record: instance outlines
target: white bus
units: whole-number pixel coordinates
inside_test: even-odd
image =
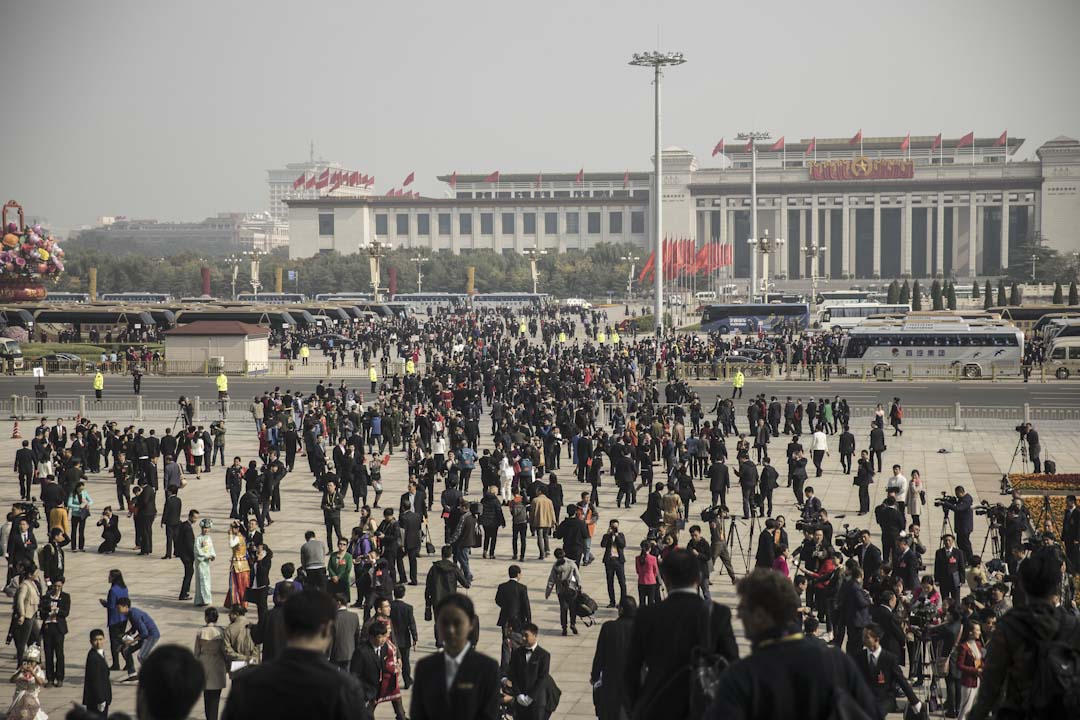
[[[815,298],[815,302],[820,306],[860,303],[870,302],[877,293],[867,290],[838,290],[836,291],[820,291]]]
[[[297,304],[306,302],[307,298],[304,294],[296,293],[290,293],[262,292],[260,293],[239,293],[236,298],[237,302],[257,304],[281,305],[290,304]]]
[[[817,323],[822,329],[841,330],[847,330],[855,327],[871,316],[878,315],[904,315],[911,311],[910,304],[889,304],[870,302],[834,304],[827,302],[818,312]]]
[[[401,306],[415,313],[422,313],[433,314],[436,309],[457,310],[466,307],[466,295],[461,293],[431,292],[429,293],[396,293],[391,298],[391,303]]]
[[[49,291],[43,302],[47,304],[62,304],[66,303],[77,304],[84,304],[90,302],[90,297],[88,293],[65,292],[59,292]]]
[[[104,293],[99,296],[99,299],[104,302],[118,302],[148,304],[149,303],[166,303],[172,301],[172,296],[166,293],[138,292],[117,292],[115,293]]]
[[[315,295],[315,301],[320,302],[360,301],[373,301],[373,294],[360,292],[340,292],[338,293],[321,293]]]
[[[955,372],[966,378],[1020,375],[1024,348],[1023,332],[1002,321],[966,322],[960,319],[950,321],[872,320],[853,328],[845,340],[840,361],[844,373],[849,376],[883,377],[939,376]]]
[[[507,292],[503,293],[482,293],[474,294],[471,299],[472,307],[477,308],[499,308],[503,307],[510,308],[538,307],[548,302],[550,295],[542,293],[514,292]]]

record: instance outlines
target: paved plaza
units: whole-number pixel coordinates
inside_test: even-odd
[[[67,586],[73,600],[66,646],[68,676],[64,688],[42,690],[44,708],[55,718],[81,699],[84,662],[91,628],[105,628],[105,611],[97,601],[106,596],[108,569],[116,567],[124,572],[134,605],[148,611],[161,628],[163,642],[193,646],[196,631],[202,624],[202,610],[176,599],[183,569],[179,560],[159,560],[164,551],[163,528],[155,528],[154,555],[140,558],[133,551],[134,530],[130,519],[121,519],[123,539],[115,556],[102,556],[93,552],[99,541],[96,527],[87,528],[87,553],[67,553]],[[906,475],[914,468],[920,469],[930,497],[962,484],[980,500],[998,501],[999,476],[1009,467],[1017,437],[1011,422],[990,420],[968,425],[967,432],[950,431],[947,421],[915,421],[906,423],[903,437],[888,437],[885,466],[898,462]],[[551,672],[563,693],[556,718],[593,718],[594,714],[589,676],[599,626],[581,629],[581,635],[561,637],[556,599],[542,599],[551,561],[538,561],[534,544],[529,549],[522,579],[529,588],[535,621],[541,628],[540,643],[552,652]],[[282,484],[282,510],[264,536],[275,555],[271,578],[278,578],[281,563],[298,560],[305,529],[324,537],[319,494],[311,486],[311,477],[302,458]],[[215,467],[212,473],[191,480],[181,494],[185,510],[195,508],[216,521],[213,536],[219,558],[213,571],[214,599],[222,604],[227,584],[227,496],[222,469]],[[498,659],[500,635],[496,625],[495,587],[505,580],[511,552],[508,531],[500,536],[498,560],[484,560],[474,553],[472,565],[476,580],[467,594],[475,601],[481,621],[479,650]],[[825,460],[826,476],[810,480],[839,530],[843,523],[872,528],[877,545],[880,535],[870,516],[857,517],[857,492],[849,475],[840,474],[835,435],[830,437],[832,456]],[[614,484],[607,475],[601,491],[600,529],[612,518],[619,518],[631,558],[646,531],[639,518],[645,507],[645,492],[632,509],[616,509]],[[1038,426],[1045,447],[1064,471],[1080,466],[1080,446],[1074,429],[1065,423],[1043,423]],[[6,507],[18,497],[17,479],[10,462],[20,442],[11,438],[11,421],[0,422],[0,455],[9,461],[0,465],[0,499]],[[235,417],[229,420],[227,458],[238,455],[246,462],[256,456],[257,444],[253,423]],[[435,650],[431,624],[423,622],[422,578],[433,558],[421,557],[421,587],[410,587],[406,600],[414,606],[422,640],[412,656],[413,661]],[[614,618],[614,610],[606,610],[607,595],[601,562],[583,568],[584,589],[599,602],[598,623]],[[395,506],[408,476],[404,456],[396,453],[383,473],[385,506]],[[106,504],[116,504],[112,474],[92,476],[87,488],[94,500],[92,522]],[[124,673],[114,673],[114,710],[134,712],[134,685],[121,683]],[[791,491],[782,485],[775,493],[776,513],[787,515],[793,543],[796,511]],[[931,547],[942,526],[942,513],[930,506],[923,512],[923,537]],[[564,451],[560,475],[567,503],[587,486],[576,483]],[[713,597],[734,607],[734,591],[722,572],[713,573]],[[787,438],[774,439],[773,456],[784,483],[783,450]],[[14,646],[0,647],[0,669],[14,670]],[[986,531],[985,517],[977,516],[972,543],[978,553]],[[887,469],[870,488],[874,507],[882,500]],[[436,506],[431,525],[436,543],[443,539]],[[867,428],[853,427],[860,449],[865,447]],[[628,562],[628,590],[636,596],[632,562]],[[693,504],[690,524],[698,520],[704,501]],[[739,627],[735,627],[743,656],[750,651]],[[394,717],[389,704],[379,706],[376,717]],[[698,497],[707,500],[707,481],[697,481]],[[739,521],[743,543],[748,542],[749,523]],[[161,431],[168,420],[142,422]],[[351,509],[343,513],[343,530],[350,528]],[[315,385],[312,381],[292,385],[305,392]],[[191,717],[203,718],[202,702],[197,704]],[[37,423],[22,423],[24,437]],[[752,383],[746,384],[747,397],[756,391]],[[116,419],[96,416],[90,409],[93,421]],[[743,571],[743,561],[735,559],[737,572]],[[37,531],[38,542],[45,542],[45,532]],[[490,446],[490,438],[483,437],[481,447]],[[475,481],[471,498],[479,499]],[[483,430],[491,428],[485,417]]]

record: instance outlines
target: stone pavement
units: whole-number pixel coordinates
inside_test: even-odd
[[[192,646],[196,630],[202,625],[202,612],[190,603],[176,600],[183,567],[178,560],[160,560],[165,541],[160,527],[155,530],[155,553],[141,558],[133,552],[133,525],[126,517],[120,521],[124,538],[116,555],[104,556],[94,553],[99,540],[95,527],[88,528],[87,554],[67,553],[67,587],[73,601],[67,644],[67,680],[64,688],[41,691],[47,713],[56,717],[80,699],[89,630],[105,627],[105,612],[97,601],[106,595],[108,570],[115,567],[123,571],[135,605],[148,611],[161,627],[163,642]],[[930,497],[961,483],[981,498],[997,502],[997,476],[1008,466],[1017,436],[1010,426],[987,424],[987,429],[960,433],[947,431],[944,424],[908,423],[903,438],[890,438],[885,464],[900,463],[906,475],[913,467],[921,470]],[[529,586],[535,621],[541,628],[540,642],[552,652],[552,672],[563,693],[557,718],[593,718],[594,714],[588,678],[599,627],[583,628],[579,636],[560,637],[557,600],[542,599],[551,561],[539,562],[534,545],[530,546],[522,580]],[[312,487],[302,458],[283,484],[283,508],[265,535],[276,556],[272,576],[277,579],[282,562],[297,561],[304,530],[311,529],[324,536],[318,495]],[[223,603],[227,580],[227,498],[221,469],[191,482],[181,493],[185,509],[196,508],[217,522],[213,535],[219,558],[213,573],[215,601]],[[505,579],[511,549],[508,533],[500,538],[498,560],[473,559],[474,585],[467,593],[475,600],[481,621],[479,650],[498,658],[500,634],[495,624],[494,590]],[[836,452],[826,460],[826,476],[810,481],[830,512],[837,530],[845,521],[864,528],[870,517],[856,518],[857,494],[849,476],[840,474]],[[612,516],[621,519],[631,557],[645,530],[638,517],[644,509],[644,494],[633,509],[614,509],[614,490],[608,476],[601,492],[601,528]],[[1039,427],[1045,447],[1051,450],[1063,471],[1076,467],[1080,459],[1080,445],[1069,426],[1044,424]],[[18,497],[17,480],[10,461],[20,441],[9,439],[11,422],[0,422],[0,456],[9,460],[0,464],[0,502],[7,506]],[[227,456],[254,457],[257,448],[253,425],[241,419],[229,422]],[[583,568],[585,590],[599,602],[598,622],[614,618],[614,611],[605,608],[607,596],[601,562]],[[404,488],[406,472],[404,457],[396,453],[384,473],[385,499],[393,505]],[[434,650],[431,624],[423,622],[422,587],[410,588],[406,599],[414,605],[422,637],[412,661]],[[92,476],[88,490],[94,499],[93,518],[116,499],[111,475]],[[114,673],[114,710],[134,712],[134,686],[120,683],[123,673]],[[781,486],[775,494],[776,512],[788,516],[794,540],[795,508],[790,490]],[[940,511],[929,507],[923,514],[924,536],[931,546],[943,523]],[[713,595],[720,601],[734,606],[734,591],[722,573],[715,573]],[[560,475],[568,502],[581,491],[565,460]],[[0,647],[0,673],[14,671],[14,646]],[[978,552],[986,529],[983,517],[977,517],[972,542]],[[884,479],[871,486],[875,506],[884,495]],[[629,563],[628,591],[636,595],[633,565]],[[393,717],[392,708],[382,704],[375,715],[380,718]],[[443,539],[437,516],[432,516],[435,540]],[[750,650],[736,627],[742,655]],[[432,558],[422,557],[420,571],[423,577]],[[704,504],[695,502],[691,517],[696,520]],[[197,704],[191,717],[203,718],[201,702]],[[343,526],[348,532],[351,510],[343,515]],[[747,539],[748,523],[739,522],[743,539]],[[699,482],[699,494],[705,498],[708,490]],[[742,561],[735,559],[737,572],[743,569]],[[860,450],[866,437],[859,435]],[[779,447],[772,454],[782,457]]]

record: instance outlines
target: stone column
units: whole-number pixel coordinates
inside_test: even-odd
[[[935,252],[936,256],[934,272],[934,276],[944,273],[944,245],[945,223],[945,196],[943,192],[939,192],[937,202],[936,232],[937,238],[937,244]]]
[[[842,263],[841,270],[843,275],[849,275],[853,274],[854,270],[852,259],[854,242],[853,244],[851,237],[853,228],[852,217],[854,210],[849,204],[849,195],[844,194],[842,204],[842,214],[841,218],[842,226],[842,245],[841,249],[842,259]]]
[[[952,216],[952,234],[953,242],[952,265],[953,273],[956,274],[957,270],[962,268],[963,262],[966,262],[966,254],[961,258],[960,253],[962,247],[960,227],[960,210],[959,205],[954,199],[954,204]]]
[[[929,277],[934,277],[934,261],[935,259],[933,247],[933,239],[934,225],[933,208],[926,206],[925,211],[926,215],[925,230],[926,243],[925,250],[925,262],[926,272]]]
[[[986,248],[984,236],[985,230],[985,208],[976,206],[975,213],[975,218],[976,222],[973,234],[973,246],[977,242],[975,257],[975,264],[973,268],[972,276],[975,277],[981,272],[985,275],[987,259],[985,255]]]
[[[977,197],[976,192],[971,192],[969,197],[968,236],[969,240],[968,247],[968,268],[972,277],[976,277],[978,268],[979,244],[980,236],[977,232],[980,228],[981,224],[978,212]]]
[[[826,211],[826,226],[824,239],[820,237],[818,198],[815,193],[811,199],[809,234],[807,238],[808,242],[802,243],[806,248],[813,244],[824,245],[828,245],[828,211]],[[807,274],[811,271],[806,265],[805,261],[801,261],[801,266]]]
[[[831,275],[831,257],[833,252],[832,243],[832,208],[827,206],[824,210],[825,214],[822,230],[822,236],[819,243],[819,247],[823,246],[827,249],[823,256],[817,260],[817,265],[819,277],[826,275]]]
[[[787,244],[791,242],[788,230],[788,223],[789,219],[788,214],[787,197],[782,195],[780,199],[781,207],[778,212],[777,233],[777,237],[784,240],[784,245],[778,247],[774,254],[774,260],[776,268],[774,274],[787,274],[788,270],[787,255],[788,250]]]
[[[912,214],[911,193],[906,193],[904,197],[904,203],[901,216],[901,257],[900,272],[902,276],[910,276],[912,273]]]
[[[872,272],[875,277],[881,277],[882,242],[881,244],[881,197],[880,193],[875,193],[873,201],[873,265]]]
[[[999,264],[1002,271],[1008,267],[1009,261],[1010,223],[1009,224],[1010,208],[1010,196],[1008,190],[1003,190],[1002,195],[1002,218],[1001,231],[1000,254]]]

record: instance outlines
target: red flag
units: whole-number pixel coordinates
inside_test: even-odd
[[[331,184],[340,183],[341,175],[341,171],[339,170],[333,172],[330,179]]]
[[[452,173],[449,180],[449,185],[451,189],[456,189],[457,178],[457,174],[455,169]]]
[[[415,172],[410,172],[403,182],[403,186],[408,186],[413,182],[415,178]]]
[[[713,157],[724,152],[725,147],[725,143],[724,138],[721,138],[719,142],[714,146],[712,153]]]
[[[537,175],[536,184],[536,188],[540,188],[542,184],[543,180],[543,176],[542,171]]]
[[[642,283],[645,279],[654,268],[656,254],[654,249],[650,254],[638,277],[638,283]]]
[[[960,149],[969,146],[973,145],[974,141],[974,132],[969,132],[960,138],[956,146],[956,149]]]
[[[500,178],[500,172],[497,170],[485,177],[484,181],[488,183],[498,183]]]
[[[328,168],[319,175],[315,186],[318,190],[324,188],[329,184],[330,172]]]
[[[993,143],[992,147],[1001,147],[1006,146],[1007,142],[1007,130],[1001,134],[997,140]]]
[[[812,155],[816,147],[816,137],[813,137],[804,152],[807,155]]]
[[[753,138],[749,139],[745,147],[745,153],[751,153],[754,147],[754,143]]]
[[[316,185],[317,180],[315,175],[313,174],[307,181],[303,188],[308,189],[314,189]]]
[[[695,273],[708,270],[709,259],[711,244],[704,245],[697,251],[694,263],[693,272]]]
[[[303,187],[306,181],[306,173],[299,176],[296,180],[295,179],[292,186],[294,190]]]
[[[339,181],[331,185],[331,186],[328,191],[328,193],[332,193],[333,192],[341,186],[341,182]]]
[[[584,178],[584,170],[582,167],[576,177],[576,183],[579,185],[583,184]]]
[[[785,139],[782,135],[781,138],[771,146],[770,145],[769,151],[775,152],[779,152],[785,150]]]
[[[932,151],[937,149],[942,146],[942,133],[940,133],[933,139],[930,150]]]
[[[624,190],[628,187],[629,181],[629,169],[624,172],[623,185]]]
[[[361,185],[362,174],[358,171],[354,171],[352,175],[352,185],[357,186]]]
[[[862,142],[863,137],[861,128],[849,141],[849,146],[857,145]]]
[[[902,151],[907,151],[910,146],[910,131],[901,143],[899,149]]]

